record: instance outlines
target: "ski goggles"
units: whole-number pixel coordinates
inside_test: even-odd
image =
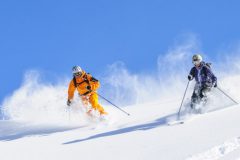
[[[192,63],[195,65],[199,65],[201,63],[200,60],[196,59],[193,59]]]
[[[80,72],[75,73],[73,74],[75,77],[80,76],[83,74]]]

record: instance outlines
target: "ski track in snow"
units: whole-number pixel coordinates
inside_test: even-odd
[[[226,141],[222,144],[214,147],[209,150],[205,151],[205,152],[194,155],[186,159],[187,160],[217,160],[223,157],[228,155],[229,154],[238,149],[240,149],[240,137],[239,137],[229,140]],[[236,159],[239,160],[240,160],[240,158]]]

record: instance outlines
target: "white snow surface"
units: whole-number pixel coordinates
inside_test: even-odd
[[[96,159],[113,160],[132,159],[137,160],[146,159],[157,160],[161,159],[166,160],[202,160],[209,159],[213,160],[222,158],[233,155],[232,159],[240,158],[240,128],[239,124],[240,116],[240,105],[236,105],[223,109],[186,118],[185,123],[177,125],[168,125],[168,122],[176,120],[176,114],[179,104],[179,100],[168,100],[160,102],[143,104],[130,106],[123,108],[132,115],[128,117],[110,106],[105,106],[110,115],[109,120],[102,122],[94,122],[87,120],[86,116],[79,112],[75,113],[76,110],[71,111],[70,116],[67,111],[61,115],[62,119],[58,121],[55,120],[51,122],[43,121],[31,122],[27,121],[29,117],[27,115],[27,120],[6,120],[0,121],[0,141],[1,159],[6,160],[24,159],[25,160],[49,160],[56,159],[61,160],[70,159],[75,160],[82,159],[89,160]],[[46,117],[47,120],[51,120]]]

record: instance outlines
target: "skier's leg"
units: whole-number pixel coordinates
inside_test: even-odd
[[[199,102],[199,85],[197,84],[195,84],[194,90],[192,95],[191,98],[191,108],[194,109],[195,107]]]
[[[104,109],[98,102],[98,95],[96,93],[92,93],[89,98],[89,102],[91,103],[93,109],[98,110],[100,114],[107,114],[107,111],[106,113]]]
[[[83,106],[86,107],[89,105],[89,97],[87,96],[80,96],[82,101]]]
[[[211,88],[207,86],[203,86],[200,90],[200,96],[201,102],[205,105],[207,101],[209,92],[211,91]]]
[[[194,109],[196,104],[197,104],[198,98],[197,94],[194,92],[196,91],[194,91],[191,97],[191,108]]]

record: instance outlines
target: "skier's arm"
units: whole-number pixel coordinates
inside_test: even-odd
[[[95,78],[90,75],[88,75],[88,78],[90,85],[91,90],[95,91],[96,90],[100,87],[100,82]]]
[[[73,81],[72,79],[69,85],[68,92],[68,100],[72,100],[74,96],[74,93],[76,88]]]
[[[209,76],[212,80],[212,83],[215,84],[217,84],[217,78],[210,69],[206,67],[207,73],[206,71],[208,78]]]
[[[192,80],[195,76],[194,66],[190,71],[189,75],[188,76],[188,80]]]

